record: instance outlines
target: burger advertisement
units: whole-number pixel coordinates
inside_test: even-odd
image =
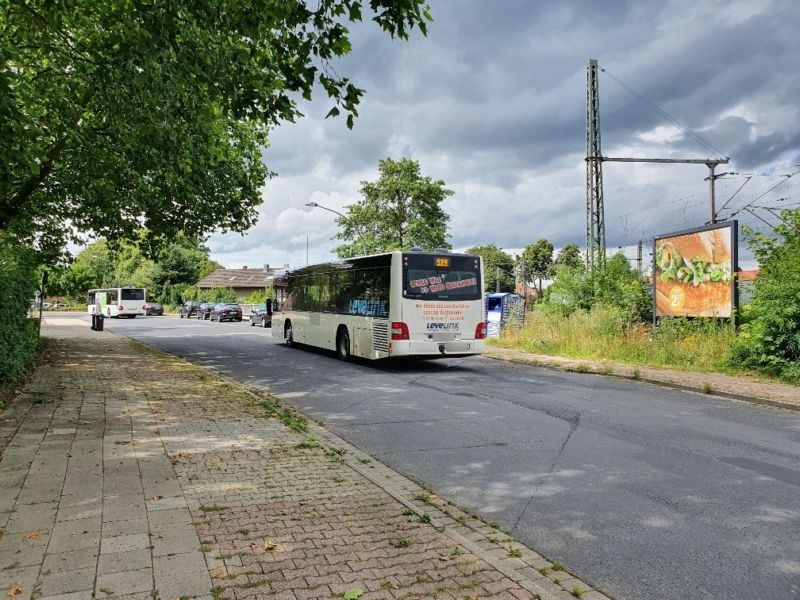
[[[655,317],[732,317],[735,306],[735,277],[737,230],[737,222],[733,221],[722,225],[657,237],[654,242],[654,273]]]

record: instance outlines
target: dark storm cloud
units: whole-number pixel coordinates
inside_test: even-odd
[[[431,2],[434,20],[425,39],[416,31],[408,43],[392,40],[370,23],[352,26],[353,54],[334,64],[336,71],[367,90],[353,131],[346,129],[343,119],[323,119],[331,104],[320,92],[312,103],[301,105],[308,118],[275,130],[264,158],[282,182],[268,184],[261,233],[280,239],[283,230],[273,224],[284,212],[301,210],[313,193],[334,194],[341,201],[357,194],[359,179],[374,179],[380,158],[406,156],[420,160],[424,173],[443,179],[457,194],[448,201],[455,243],[464,246],[493,241],[510,249],[547,236],[557,245],[585,240],[585,196],[584,185],[586,61],[595,57],[608,72],[600,77],[601,128],[604,154],[634,153],[639,156],[704,157],[713,155],[617,84],[608,74],[613,74],[732,158],[731,170],[769,170],[774,163],[800,157],[800,76],[796,67],[799,47],[800,6],[793,2],[714,1],[646,2],[493,2],[489,1]],[[707,220],[705,166],[643,170],[632,167],[609,168],[606,183],[606,209],[609,246],[623,244],[658,227],[674,228]]]

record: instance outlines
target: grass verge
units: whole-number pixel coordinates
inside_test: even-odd
[[[589,311],[576,311],[567,316],[553,311],[534,311],[527,314],[525,326],[521,331],[505,331],[504,337],[493,341],[497,346],[518,349],[541,354],[563,356],[580,359],[600,360],[645,366],[704,372],[717,372],[731,374],[754,374],[750,372],[735,369],[724,362],[735,336],[728,322],[712,320],[669,320],[659,324],[657,335],[653,336],[652,324],[646,323],[627,323],[619,312],[609,307],[598,306]]]

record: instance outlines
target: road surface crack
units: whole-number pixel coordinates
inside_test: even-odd
[[[581,417],[581,413],[577,413],[570,421],[570,429],[563,442],[558,452],[546,473],[538,483],[513,525],[512,532],[516,529],[529,508],[541,487],[554,471],[556,466],[561,458],[568,443],[579,425]]]

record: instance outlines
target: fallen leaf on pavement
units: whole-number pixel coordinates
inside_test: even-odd
[[[277,543],[271,540],[265,540],[264,545],[264,549],[267,550],[272,550],[276,548],[277,547]]]
[[[8,590],[7,595],[9,598],[13,598],[18,595],[22,593],[22,587],[18,585],[14,585],[16,586],[13,586]]]
[[[429,496],[429,500],[434,500],[438,498],[439,497],[435,494],[430,494]]]
[[[156,495],[151,499],[155,500],[159,500],[163,499],[163,496],[157,495]]]
[[[39,531],[35,531],[30,533],[25,536],[27,540],[33,541],[38,540],[41,538],[41,534]]]

